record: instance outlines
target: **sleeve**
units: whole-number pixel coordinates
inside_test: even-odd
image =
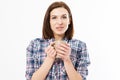
[[[90,63],[89,55],[87,51],[87,48],[85,43],[80,44],[82,45],[78,45],[79,50],[77,52],[78,57],[77,55],[76,69],[81,75],[83,79],[84,80],[86,80],[86,76],[88,75],[88,68],[87,68]]]
[[[26,80],[31,80],[31,78],[32,76],[35,71],[34,67],[34,63],[33,54],[34,54],[33,49],[34,42],[32,40],[26,50],[26,75],[25,73]]]

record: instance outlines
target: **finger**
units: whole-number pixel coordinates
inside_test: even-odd
[[[65,55],[70,55],[71,49],[70,47],[68,50],[63,48],[64,49],[56,49],[57,53],[59,53]]]
[[[55,42],[51,42],[50,45],[50,46],[54,46],[55,44]]]
[[[45,47],[45,52],[46,54],[49,50],[50,46],[49,45],[46,49]]]
[[[49,50],[51,46],[50,45],[45,49]]]
[[[66,48],[62,47],[63,46],[59,46],[55,49],[58,51],[60,51],[58,50],[66,52]]]
[[[56,52],[55,49],[52,55],[55,56],[58,54]]]
[[[51,53],[51,51],[54,51],[54,48],[50,46],[48,52],[49,53]]]
[[[60,44],[59,46],[64,48],[68,50],[70,46],[67,44]]]
[[[60,56],[58,57],[64,59],[65,55],[61,54],[57,54],[57,56]]]
[[[70,47],[59,46],[55,49],[58,50],[60,50],[66,52],[68,52],[70,49]]]
[[[60,54],[65,55],[66,53],[67,52],[60,50],[55,51],[58,53],[56,54]]]
[[[45,53],[48,53],[51,48],[50,44],[46,49],[45,47]]]

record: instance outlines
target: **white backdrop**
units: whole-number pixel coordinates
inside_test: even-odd
[[[120,34],[120,29],[119,31],[120,23],[120,4],[119,0],[74,0],[72,1],[68,0],[64,0],[70,7],[72,11],[73,15],[75,30],[75,34],[74,38],[77,38],[87,43],[88,50],[90,55],[91,63],[92,64],[88,67],[89,71],[88,80],[120,80],[119,74],[120,70],[120,46]],[[26,49],[26,48],[31,40],[41,36],[42,23],[45,11],[50,3],[57,0],[42,0],[44,1],[38,0],[0,0],[0,76],[1,74],[0,79],[3,80],[25,80]]]

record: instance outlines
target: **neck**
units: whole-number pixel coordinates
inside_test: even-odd
[[[65,37],[64,36],[58,35],[56,36],[55,37],[56,42],[57,40],[61,40]]]

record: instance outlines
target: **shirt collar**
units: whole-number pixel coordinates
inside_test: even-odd
[[[52,39],[48,39],[48,42],[54,42],[55,40],[55,38],[50,38]],[[68,42],[68,39],[67,38],[63,38],[62,40]]]

